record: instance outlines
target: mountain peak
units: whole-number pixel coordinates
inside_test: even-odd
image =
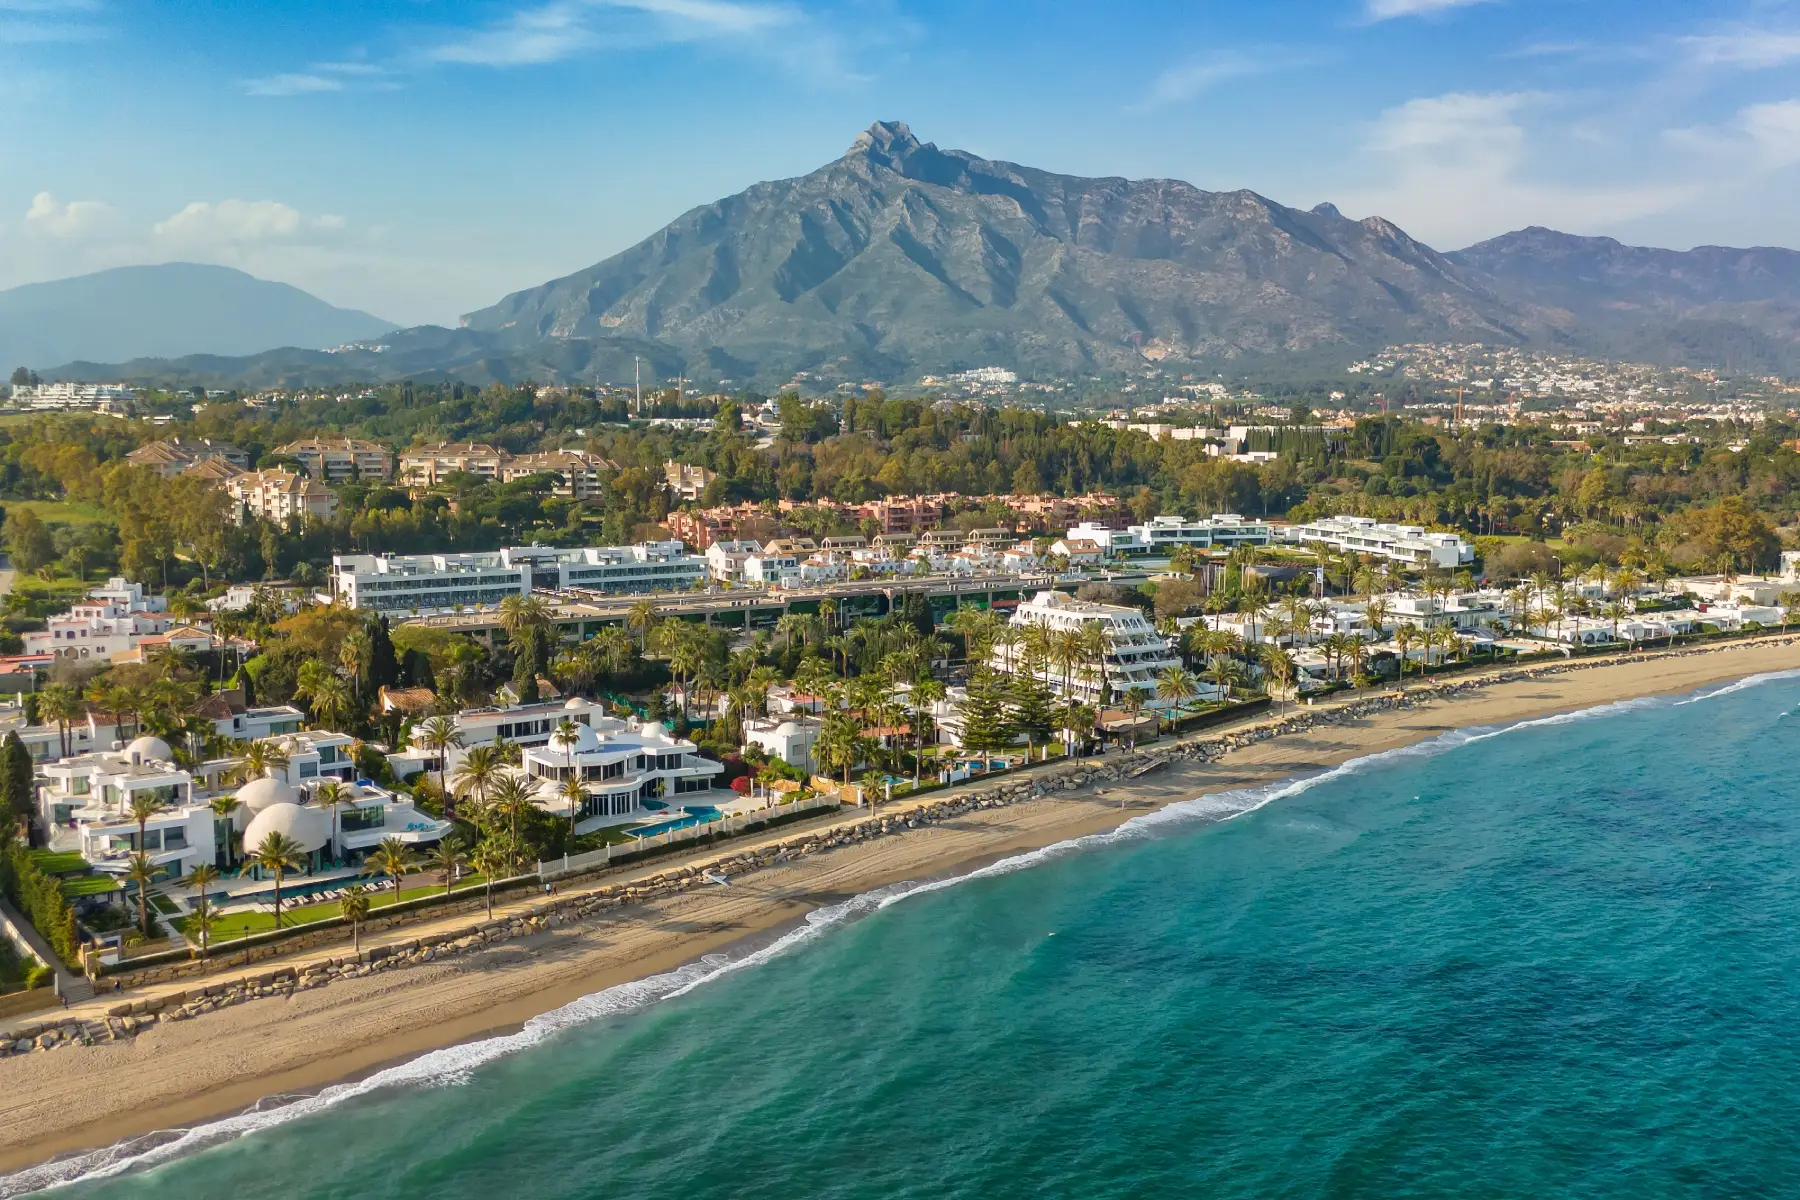
[[[876,121],[866,130],[857,136],[846,156],[861,154],[879,155],[888,158],[899,157],[919,148],[921,144],[906,123],[897,121]]]

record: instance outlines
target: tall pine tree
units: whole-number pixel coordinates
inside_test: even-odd
[[[1053,698],[1046,684],[1031,676],[1022,673],[1012,677],[1007,689],[1012,705],[1012,718],[1017,732],[1026,735],[1034,744],[1048,740],[1057,722],[1053,706]]]
[[[397,686],[401,678],[400,665],[392,639],[389,619],[384,614],[371,622],[369,630],[370,642],[370,654],[367,669],[367,685],[370,692],[378,694],[380,688]]]
[[[971,675],[960,710],[963,720],[962,744],[965,749],[978,753],[990,753],[1004,749],[1012,744],[1016,732],[1009,709],[1007,688],[1003,677],[989,668],[980,667]]]

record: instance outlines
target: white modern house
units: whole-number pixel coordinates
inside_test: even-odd
[[[761,551],[760,543],[754,540],[716,540],[706,548],[705,557],[713,579],[720,582],[734,583],[744,580],[744,564],[749,556]]]
[[[1108,647],[1105,657],[1105,691],[1091,662],[1068,678],[1054,663],[1046,662],[1034,674],[1060,696],[1073,693],[1081,702],[1118,706],[1131,688],[1142,688],[1152,694],[1151,707],[1168,707],[1167,703],[1154,699],[1156,676],[1163,669],[1182,666],[1179,657],[1140,609],[1079,600],[1056,591],[1041,591],[1016,609],[1011,623],[1016,627],[1040,626],[1053,636],[1070,631],[1080,632],[1096,622],[1106,633]],[[1025,671],[1021,646],[998,645],[993,651],[993,667],[1010,674]]]
[[[566,746],[552,742],[523,750],[521,771],[539,784],[535,800],[546,811],[568,816],[568,804],[557,794],[566,779],[579,778],[584,794],[576,819],[578,832],[672,812],[688,804],[707,804],[715,798],[714,781],[724,770],[723,764],[701,756],[692,741],[673,737],[662,724],[600,717],[579,726],[575,742]]]
[[[199,862],[214,863],[217,841],[214,812],[194,798],[191,775],[174,764],[169,746],[158,738],[143,735],[119,751],[90,752],[46,764],[41,770],[49,785],[39,790],[39,810],[53,849],[75,850],[102,872],[123,874],[129,856],[139,848],[151,855],[153,862],[173,874],[184,874]],[[142,846],[131,806],[138,798],[149,798],[163,807],[145,823]]]
[[[1381,523],[1369,518],[1341,515],[1311,522],[1283,527],[1277,531],[1279,541],[1285,545],[1304,546],[1319,543],[1339,551],[1365,554],[1417,567],[1433,566],[1450,569],[1473,562],[1475,555],[1473,545],[1455,533],[1428,532],[1423,527]]]
[[[810,773],[816,769],[815,747],[824,724],[817,718],[801,715],[789,715],[780,717],[746,719],[743,723],[743,743],[746,748],[752,745],[760,746],[768,755],[796,768]]]
[[[451,716],[462,746],[449,748],[445,756],[447,773],[454,775],[468,749],[498,742],[525,748],[541,747],[549,744],[553,733],[564,719],[585,727],[607,718],[605,706],[598,702],[576,697],[564,701],[463,710]],[[424,744],[424,728],[422,722],[414,725],[409,746],[400,754],[389,756],[396,770],[403,774],[436,762],[436,752]]]

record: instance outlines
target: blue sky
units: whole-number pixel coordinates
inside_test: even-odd
[[[92,0],[0,0],[0,287],[125,263],[183,259],[227,263],[402,322],[442,321],[625,248],[683,211],[764,179],[803,173],[835,157],[875,118],[906,120],[923,140],[1071,174],[1177,177],[1216,190],[1247,187],[1297,207],[1331,200],[1352,217],[1378,213],[1445,250],[1530,223],[1660,245],[1800,243],[1800,0],[962,0],[413,0],[403,3]]]

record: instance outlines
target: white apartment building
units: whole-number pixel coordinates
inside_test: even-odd
[[[673,540],[619,547],[563,548],[533,546],[504,548],[493,552],[421,555],[334,555],[331,572],[333,593],[350,606],[380,611],[421,611],[496,604],[506,596],[575,589],[614,593],[632,593],[687,589],[708,576],[708,559],[688,553],[682,542]]]
[[[627,721],[596,715],[589,723],[578,725],[577,741],[570,747],[548,744],[525,749],[521,768],[526,777],[540,782],[535,801],[547,811],[568,816],[568,804],[556,793],[562,782],[574,776],[582,781],[584,796],[576,817],[576,832],[673,812],[688,803],[707,803],[713,796],[714,781],[724,771],[724,764],[702,757],[692,741],[673,737],[660,723]]]
[[[332,559],[331,580],[333,595],[351,607],[386,612],[422,611],[497,604],[508,595],[528,595],[533,588],[530,564],[513,564],[501,552],[423,555],[336,555]]]
[[[386,480],[393,473],[393,455],[384,447],[370,441],[344,437],[327,439],[315,438],[291,442],[277,448],[275,454],[296,459],[310,479],[333,484],[362,480]]]
[[[118,410],[137,395],[136,390],[124,384],[103,384],[68,382],[55,382],[32,385],[15,385],[12,389],[13,403],[41,410],[70,409]]]
[[[1452,568],[1474,561],[1474,546],[1457,534],[1428,532],[1421,527],[1382,523],[1363,517],[1341,515],[1303,524],[1284,527],[1278,531],[1278,540],[1283,544],[1299,546],[1321,543],[1340,551],[1366,554],[1413,566]]]
[[[1159,515],[1146,523],[1130,526],[1122,530],[1109,529],[1097,523],[1085,522],[1067,531],[1066,539],[1093,542],[1108,554],[1154,554],[1169,555],[1182,546],[1200,549],[1222,548],[1229,549],[1244,545],[1267,546],[1273,537],[1273,527],[1267,522],[1246,519],[1240,515],[1224,513],[1201,519],[1190,520],[1179,515]]]
[[[324,521],[335,515],[338,503],[336,495],[322,484],[301,475],[281,470],[263,470],[236,475],[223,481],[222,485],[235,503],[235,519],[240,523],[250,515],[283,526],[310,519]]]
[[[1140,609],[1078,600],[1063,593],[1043,590],[1019,606],[1010,622],[1016,627],[1041,626],[1053,635],[1072,630],[1079,631],[1096,621],[1107,631],[1108,647],[1105,659],[1105,695],[1096,673],[1078,671],[1068,680],[1055,665],[1046,662],[1035,674],[1058,695],[1074,694],[1081,702],[1119,706],[1126,692],[1136,686],[1152,693],[1151,707],[1169,707],[1154,697],[1157,672],[1182,665],[1179,657]],[[995,668],[1012,674],[1024,671],[1020,646],[997,646],[991,659]]]
[[[529,552],[541,563],[555,567],[555,587],[565,590],[578,588],[598,591],[633,593],[690,589],[709,575],[709,565],[705,557],[688,553],[685,544],[677,539],[623,546],[559,550],[546,557],[539,549],[508,551],[515,556]]]

